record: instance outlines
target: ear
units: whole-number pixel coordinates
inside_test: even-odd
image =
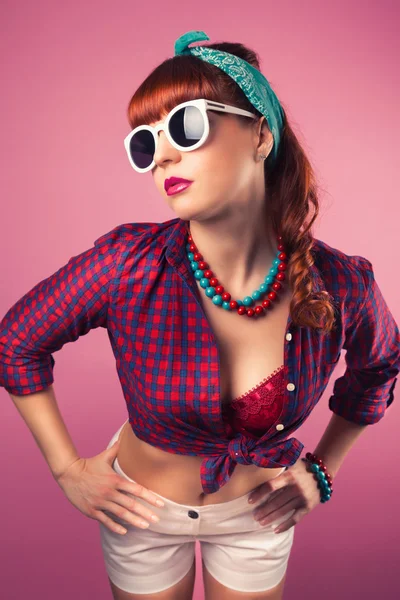
[[[272,134],[269,128],[268,124],[264,115],[262,115],[255,125],[256,149],[256,155],[262,154],[268,156],[273,146],[274,142]]]

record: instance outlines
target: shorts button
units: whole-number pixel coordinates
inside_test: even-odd
[[[196,511],[190,510],[188,512],[188,516],[194,519],[198,518],[199,516],[199,515]]]

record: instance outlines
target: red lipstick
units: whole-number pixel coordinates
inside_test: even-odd
[[[164,184],[164,188],[168,195],[171,195],[178,192],[182,191],[188,187],[193,181],[178,177],[172,177],[165,180]]]

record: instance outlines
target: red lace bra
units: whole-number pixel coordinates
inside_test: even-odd
[[[281,412],[285,388],[284,381],[284,365],[282,365],[256,386],[246,393],[229,403],[222,405],[222,415],[225,426],[226,432],[229,438],[234,437],[236,432],[244,433],[249,437],[258,438],[262,436],[266,431],[276,420]]]

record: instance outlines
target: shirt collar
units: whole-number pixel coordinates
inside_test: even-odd
[[[174,265],[181,262],[186,253],[187,235],[189,231],[189,221],[178,218],[171,220],[172,226],[166,237],[156,262],[157,266],[159,264],[164,256],[170,262],[172,257]],[[315,263],[309,268],[312,281],[314,292],[326,291],[326,289],[320,271]],[[313,248],[315,253],[318,250],[316,246],[315,240]]]

